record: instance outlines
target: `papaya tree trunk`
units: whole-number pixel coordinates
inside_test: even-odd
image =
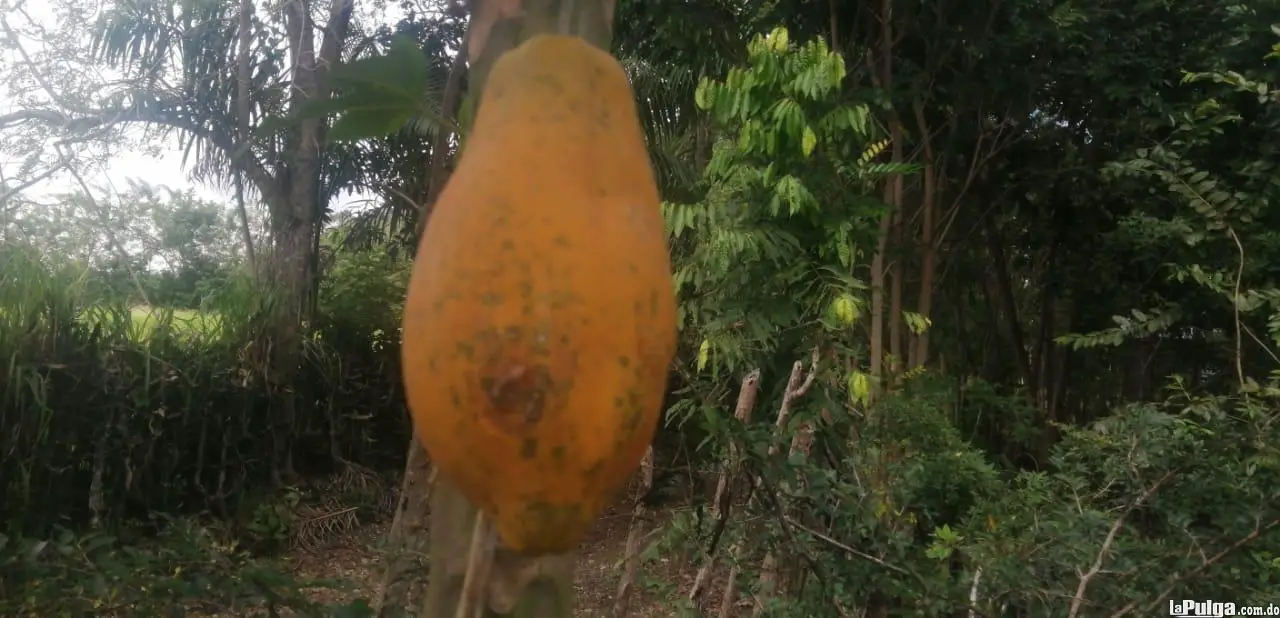
[[[480,531],[487,527],[473,505],[445,479],[438,479],[432,492],[430,522],[431,571],[426,598],[419,615],[428,618],[454,618],[463,606],[478,605],[475,615],[532,618],[571,618],[574,559],[572,554],[527,558],[497,546],[490,562],[477,569],[470,558],[480,544]],[[494,62],[499,56],[538,34],[573,34],[606,51],[610,50],[615,0],[473,0],[470,4],[471,15],[466,46],[469,63],[470,104],[477,104]],[[476,589],[484,590],[483,598],[464,598]],[[488,585],[468,586],[469,575]]]
[[[378,618],[389,618],[402,615],[422,605],[425,599],[425,581],[428,571],[429,542],[428,531],[431,490],[434,482],[432,465],[426,452],[415,439],[410,439],[404,473],[396,510],[383,555],[383,575],[374,602]]]

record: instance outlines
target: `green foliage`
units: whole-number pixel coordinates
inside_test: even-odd
[[[693,346],[708,340],[713,370],[745,371],[757,362],[789,367],[790,359],[769,358],[774,354],[791,355],[817,332],[847,327],[824,319],[828,306],[840,298],[845,319],[855,308],[865,287],[856,272],[866,266],[859,261],[874,241],[874,231],[886,208],[871,193],[876,182],[891,174],[910,170],[873,161],[886,147],[865,103],[846,100],[844,61],[819,38],[801,45],[790,44],[786,30],[780,29],[749,44],[747,66],[731,69],[724,81],[704,78],[697,91],[697,102],[723,131],[705,171],[706,198],[698,204],[663,204],[676,255],[675,279],[681,300],[680,315],[684,336]]]
[[[9,360],[0,376],[0,510],[11,529],[40,533],[53,524],[77,525],[93,518],[105,523],[153,512],[189,512],[209,509],[230,516],[251,489],[271,480],[279,444],[290,435],[297,445],[292,458],[298,473],[326,473],[351,461],[379,468],[395,464],[404,448],[396,436],[407,436],[406,421],[398,411],[397,347],[372,334],[395,332],[399,317],[383,303],[399,293],[395,283],[364,279],[356,297],[332,286],[321,300],[322,322],[307,345],[298,383],[274,385],[265,372],[272,336],[265,328],[273,298],[246,277],[231,279],[209,296],[197,322],[186,321],[170,308],[153,309],[140,321],[135,311],[116,300],[94,295],[90,271],[21,245],[6,245],[0,251],[0,353]],[[282,388],[296,389],[306,402],[293,423],[280,424],[276,408]],[[365,325],[353,338],[339,331],[353,324]],[[338,278],[332,283],[353,285],[359,278]],[[379,304],[329,303],[338,298]]]
[[[1280,483],[1279,437],[1275,429],[1275,399],[1177,397],[1165,406],[1133,406],[1089,428],[1069,430],[1054,453],[1054,473],[1023,473],[973,521],[960,550],[970,564],[983,567],[983,595],[1015,603],[1034,614],[1050,612],[1075,595],[1082,574],[1098,559],[1104,570],[1089,582],[1086,608],[1113,610],[1132,605],[1138,613],[1158,612],[1167,598],[1230,598],[1241,604],[1269,602],[1280,580],[1280,566],[1272,560],[1280,535],[1280,505],[1274,498]]]
[[[1172,596],[1272,603],[1280,551],[1277,318],[1275,144],[1280,143],[1271,69],[1196,75],[1180,86],[1165,73],[1129,80],[1139,57],[1083,30],[1127,24],[1151,44],[1184,45],[1171,28],[1190,24],[1158,2],[1135,8],[1147,24],[1090,6],[1059,9],[1034,53],[1053,61],[1105,47],[1098,66],[1052,68],[1033,119],[979,120],[1010,123],[1014,154],[983,153],[984,139],[1000,139],[1004,126],[983,135],[974,126],[951,134],[935,170],[959,163],[937,182],[964,186],[967,199],[1004,214],[970,224],[962,212],[954,221],[983,243],[946,254],[946,306],[930,315],[910,311],[912,290],[900,290],[902,332],[960,328],[943,339],[948,368],[907,371],[872,406],[866,376],[827,349],[862,359],[865,270],[887,208],[872,196],[884,181],[903,174],[908,209],[921,193],[911,165],[878,165],[887,144],[872,97],[848,85],[844,59],[817,41],[797,47],[784,29],[752,40],[744,63],[721,80],[704,79],[695,98],[718,128],[697,203],[665,203],[681,300],[685,394],[671,413],[702,432],[705,453],[742,452],[753,486],[736,490],[723,536],[706,520],[720,505],[675,518],[645,556],[704,560],[708,551],[739,568],[738,585],[776,616],[838,615],[858,609],[892,615],[1064,615],[1077,603],[1081,615],[1158,612]],[[732,421],[726,373],[764,368],[755,417],[779,408],[785,370],[811,346],[821,350],[812,390],[792,401],[790,421],[778,428]],[[1202,2],[1187,10],[1238,37],[1226,46],[1218,31],[1195,41],[1210,67],[1258,46],[1255,9]],[[963,100],[947,84],[924,92],[887,92],[899,113],[916,106],[923,127],[946,125]],[[895,78],[942,80],[905,44],[895,50]],[[920,257],[913,239],[892,238],[887,260],[913,268]],[[777,557],[777,594],[761,588],[764,555]],[[811,449],[790,450],[801,429],[814,431]],[[1007,47],[983,48],[995,57],[1032,42],[1017,36]],[[1004,92],[1000,74],[972,96]],[[1002,160],[969,177],[983,155]],[[1007,300],[998,294],[1001,276],[1010,278]],[[998,107],[1018,108],[1007,92]],[[1077,96],[1059,91],[1094,84]]]
[[[312,589],[333,587],[329,581],[295,581],[275,566],[254,560],[220,541],[217,534],[186,519],[168,522],[157,536],[128,543],[109,535],[94,533],[77,535],[60,528],[46,539],[0,536],[0,613],[7,616],[150,616],[229,612],[240,615],[287,610],[301,617],[354,618],[374,615],[364,600],[341,605],[321,605],[308,600],[306,593]]]
[[[432,65],[416,40],[402,33],[392,38],[389,48],[385,54],[364,56],[336,67],[329,75],[337,92],[332,98],[312,101],[297,113],[296,120],[337,115],[328,133],[329,139],[337,141],[353,141],[387,136],[400,130],[416,118],[420,125],[439,130],[451,126],[452,122],[440,117],[438,104],[443,84],[433,83]]]

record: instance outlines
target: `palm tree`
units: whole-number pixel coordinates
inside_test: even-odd
[[[302,116],[295,122],[273,122],[269,119],[297,115],[306,107],[331,96],[329,73],[350,46],[353,0],[330,0],[324,24],[316,24],[317,5],[309,0],[284,0],[277,20],[260,19],[251,0],[236,4],[219,2],[156,3],[143,0],[119,0],[103,12],[95,27],[91,47],[93,58],[125,74],[124,87],[114,94],[114,106],[96,112],[96,122],[141,122],[153,137],[176,136],[183,146],[194,176],[223,185],[244,183],[266,204],[272,246],[268,262],[260,269],[275,291],[276,324],[269,361],[272,379],[280,388],[282,409],[275,430],[277,475],[293,471],[290,454],[297,404],[289,388],[302,356],[303,325],[312,312],[315,298],[319,231],[327,215],[328,200],[354,177],[353,169],[326,147],[326,119]]]

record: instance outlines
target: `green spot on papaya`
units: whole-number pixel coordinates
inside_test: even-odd
[[[455,347],[455,350],[460,357],[467,360],[472,360],[476,354],[474,348],[469,342],[458,342]]]
[[[520,456],[526,459],[531,459],[536,457],[538,449],[538,441],[533,438],[527,438],[522,441]]]

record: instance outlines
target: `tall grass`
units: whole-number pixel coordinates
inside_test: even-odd
[[[25,247],[0,247],[0,450],[0,517],[23,531],[154,512],[233,511],[248,490],[266,483],[273,473],[273,439],[286,432],[299,472],[324,471],[349,460],[379,467],[393,465],[408,431],[399,403],[395,350],[382,345],[374,351],[367,337],[318,332],[307,343],[296,383],[274,383],[267,362],[274,340],[270,325],[272,298],[248,278],[235,279],[210,298],[200,312],[183,312],[161,307],[129,307],[124,301],[96,294],[91,272]],[[281,427],[273,414],[288,391],[296,394],[300,409],[293,426]],[[347,324],[357,320],[326,316],[320,324]],[[390,330],[392,323],[369,326]],[[349,343],[345,350],[328,342]]]

